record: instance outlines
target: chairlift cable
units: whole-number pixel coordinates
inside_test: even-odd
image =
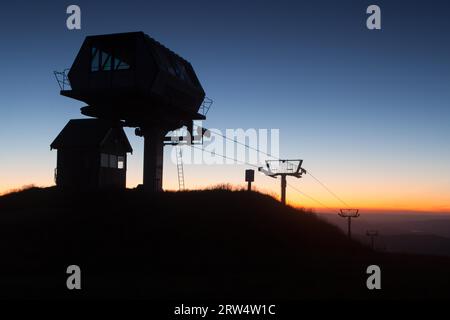
[[[225,159],[231,160],[257,168],[259,168],[259,166],[243,161],[238,160],[234,158],[230,157],[220,154],[192,145],[188,145],[192,148],[200,150],[206,152],[210,153],[210,154],[219,156]],[[309,195],[295,187],[288,183],[287,185],[294,190],[317,203],[323,207],[330,210],[333,210],[318,200]]]
[[[307,194],[299,189],[288,183],[287,182],[287,186],[288,186],[292,189],[312,200],[320,205],[325,208],[333,211],[334,209],[331,208],[327,206],[320,201]]]
[[[332,191],[323,183],[317,178],[308,171],[307,170],[307,174],[308,174],[317,182],[326,190],[337,199],[346,206],[349,207],[350,207],[346,202]]]
[[[277,160],[280,160],[280,158],[274,156],[266,152],[250,146],[244,143],[240,142],[235,139],[232,139],[222,134],[215,132],[213,133],[216,134],[228,140],[241,145],[245,147],[266,155]],[[328,192],[339,201],[345,205],[346,207],[350,207],[347,203],[328,187],[316,177],[313,175],[307,170],[307,173]]]
[[[221,136],[226,139],[235,143],[243,146],[247,148],[258,152],[266,155],[277,160],[281,160],[280,159],[266,152],[260,150],[256,148],[250,146],[244,143],[240,142],[235,139],[232,139],[223,135],[219,133],[215,133],[220,136]]]
[[[206,150],[202,148],[197,147],[191,144],[189,146],[192,148],[200,150],[206,152],[211,153],[209,154],[219,156],[225,159],[232,160],[241,164],[243,164],[248,165],[252,167],[259,168],[259,166],[243,161],[235,159],[235,158],[230,157],[220,154],[217,153],[212,151]]]

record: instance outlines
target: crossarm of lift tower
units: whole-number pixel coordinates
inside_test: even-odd
[[[279,159],[277,160],[266,160],[266,168],[262,167],[258,167],[258,171],[263,173],[268,176],[274,178],[285,175],[292,176],[297,178],[301,178],[303,174],[305,174],[308,172],[302,167],[303,160],[297,159],[288,160],[286,159]]]
[[[339,216],[344,217],[348,217],[355,218],[360,216],[359,209],[340,209],[340,212],[338,214]]]

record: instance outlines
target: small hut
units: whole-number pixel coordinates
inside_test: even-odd
[[[78,119],[74,120],[70,120],[49,147],[57,150],[57,166],[55,170],[55,182],[58,187],[66,188],[85,189],[108,188],[126,188],[127,153],[132,153],[132,148],[120,122],[113,122],[105,120],[95,119]]]

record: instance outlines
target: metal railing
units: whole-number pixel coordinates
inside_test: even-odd
[[[55,71],[53,72],[56,79],[60,88],[60,90],[71,90],[71,87],[70,82],[68,78],[68,73],[70,69],[65,69],[62,71]]]
[[[201,115],[206,116],[206,115],[208,112],[213,103],[213,100],[207,97],[205,97],[200,107],[200,109],[199,111]]]

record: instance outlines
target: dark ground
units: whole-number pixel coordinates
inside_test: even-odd
[[[0,296],[4,298],[131,298],[172,299],[307,299],[450,298],[450,257],[381,253],[377,253],[356,242],[349,241],[342,231],[312,214],[283,206],[271,197],[252,192],[219,190],[188,192],[168,192],[152,195],[137,190],[98,192],[63,192],[54,188],[39,189],[35,188],[0,197]],[[66,267],[73,264],[80,265],[82,272],[82,291],[69,291],[66,287]],[[369,291],[366,287],[366,267],[372,264],[380,265],[382,273],[382,290]]]

